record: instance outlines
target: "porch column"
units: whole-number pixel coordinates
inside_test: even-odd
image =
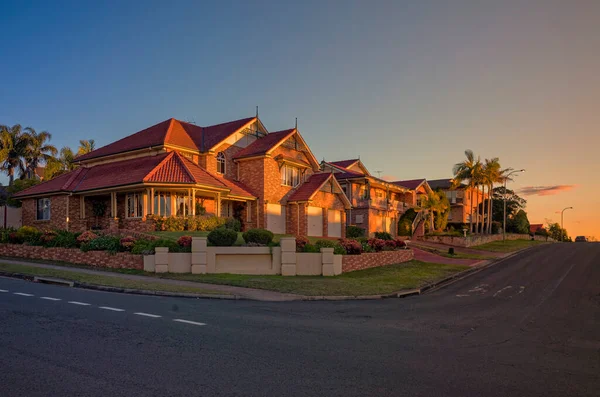
[[[191,213],[194,217],[196,215],[195,210],[196,206],[195,195],[195,189],[191,189]]]
[[[221,217],[221,195],[219,191],[217,194],[216,192],[215,210],[215,212],[217,217]]]
[[[188,210],[186,214],[185,214],[186,216],[193,215],[193,213],[192,206],[193,208],[192,199],[192,190],[194,190],[190,188],[189,190],[188,188],[188,195],[187,199],[188,203]]]
[[[148,191],[148,214],[154,214],[154,188],[149,188]]]
[[[80,196],[80,219],[85,219],[85,201],[84,196]]]
[[[141,215],[143,219],[145,219],[148,213],[148,191],[146,190],[147,191],[142,194],[143,199],[142,200],[142,213]]]

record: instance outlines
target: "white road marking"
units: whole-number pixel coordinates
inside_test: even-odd
[[[0,292],[4,292],[5,293],[10,291],[6,290],[0,289]]]
[[[468,291],[469,292],[477,292],[482,294],[486,292],[487,292],[487,288],[484,287],[488,287],[488,284],[481,284]]]
[[[191,321],[187,320],[179,319],[175,319],[172,321],[183,323],[200,326],[202,326],[207,325],[204,323]]]
[[[460,297],[467,297],[471,295],[466,294],[458,294],[455,296]]]
[[[40,297],[40,299],[42,299],[52,301],[58,301],[62,300],[60,298],[46,297]]]
[[[511,287],[513,286],[508,286],[506,287],[505,287],[497,291],[493,296],[494,297],[495,297],[503,291],[507,289],[513,288]]]
[[[525,287],[526,286],[520,286],[520,290],[519,290],[518,294],[520,294],[524,291]]]
[[[98,308],[111,311],[122,312],[125,310],[123,309],[122,309],[111,307],[101,306]]]
[[[17,292],[13,293],[16,295],[29,297],[34,296],[33,294],[23,293]]]
[[[148,317],[154,318],[158,318],[162,317],[160,315],[156,315],[142,312],[136,312],[133,314]]]
[[[68,303],[76,305],[85,306],[91,306],[89,305],[91,304],[82,302],[74,301],[68,301]]]

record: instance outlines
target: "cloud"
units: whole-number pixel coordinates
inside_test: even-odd
[[[530,186],[524,187],[518,192],[521,194],[527,196],[533,195],[544,196],[555,195],[565,191],[573,190],[577,185],[555,185],[553,186]]]

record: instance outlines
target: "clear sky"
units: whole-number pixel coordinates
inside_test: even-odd
[[[208,125],[254,115],[256,105],[260,105],[260,117],[270,131],[292,127],[297,116],[300,130],[318,159],[361,158],[370,170],[395,179],[451,177],[452,164],[462,160],[464,149],[472,149],[483,158],[499,157],[503,166],[527,169],[510,187],[526,193],[530,222],[561,221],[556,212],[569,205],[576,208],[565,213],[565,226],[571,235],[600,235],[600,0],[460,1],[395,1],[391,2],[309,1],[293,2],[225,1],[205,3],[197,1],[32,2],[28,1],[0,2],[2,29],[0,37],[0,125],[18,123],[53,133],[53,144],[76,146],[79,138],[95,139],[100,146],[171,117]]]

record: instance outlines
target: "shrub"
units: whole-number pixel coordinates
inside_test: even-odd
[[[367,243],[370,248],[375,252],[379,252],[383,250],[385,246],[385,240],[374,238],[370,239],[369,239]]]
[[[191,247],[192,243],[192,237],[190,236],[182,236],[177,240],[177,244],[181,247]]]
[[[9,241],[9,235],[14,232],[16,232],[17,231],[13,228],[8,228],[4,229],[1,229],[0,232],[0,242],[3,243],[8,243]]]
[[[53,241],[57,237],[58,233],[55,231],[47,231],[43,233],[42,233],[39,238],[40,243],[46,246],[50,246]]]
[[[154,244],[153,246],[154,241],[145,239],[139,239],[135,241],[131,250],[132,254],[153,254],[154,252]]]
[[[310,253],[318,253],[321,251],[314,245],[309,243],[305,245],[303,249],[303,252]]]
[[[220,218],[216,216],[202,216],[196,218],[197,224],[197,229],[195,230],[202,231],[212,231],[224,225],[226,221],[226,218]]]
[[[134,237],[130,236],[127,236],[120,239],[120,245],[124,251],[131,251],[134,245],[136,240]]]
[[[19,232],[10,232],[8,236],[8,242],[14,244],[23,244],[24,240],[24,239],[23,235]]]
[[[32,226],[23,226],[17,230],[22,235],[24,240],[27,241],[33,238],[38,238],[41,233],[38,229]]]
[[[384,245],[383,250],[388,251],[392,251],[396,249],[396,241],[394,240],[384,240]]]
[[[299,252],[303,252],[307,244],[309,244],[309,240],[305,237],[301,236],[297,236],[299,237],[296,237],[296,251]]]
[[[186,219],[185,218],[177,217],[169,217],[165,219],[165,224],[166,230],[171,231],[183,231],[185,228],[186,223]]]
[[[346,229],[346,237],[349,238],[357,238],[364,237],[365,235],[365,229],[362,228],[357,226],[348,226]]]
[[[77,242],[81,244],[89,242],[94,239],[98,238],[98,236],[94,233],[90,231],[85,231],[87,232],[84,232],[77,237]]]
[[[273,241],[274,235],[271,231],[264,229],[251,229],[243,233],[243,238],[246,243],[252,242],[267,245]]]
[[[401,239],[396,239],[395,241],[397,250],[398,249],[403,249],[407,248],[407,245],[405,241]]]
[[[240,220],[233,218],[227,218],[225,222],[225,228],[227,228],[233,230],[237,232],[240,232],[242,227]]]
[[[112,253],[120,252],[121,248],[121,243],[119,237],[111,236],[105,235],[107,236],[101,236],[88,242],[81,245],[81,250],[85,252],[95,250],[104,251],[108,251]]]
[[[358,241],[353,239],[340,239],[339,243],[345,250],[347,255],[359,255],[363,252],[363,248],[362,244]]]
[[[214,246],[233,246],[237,239],[238,234],[234,230],[223,228],[219,228],[210,232],[207,237],[209,243]],[[247,239],[246,242],[250,242]]]
[[[337,241],[324,239],[321,239],[316,241],[315,246],[317,250],[319,253],[321,248],[333,248],[334,250],[334,254],[342,255],[346,255],[346,251],[344,247]]]
[[[55,234],[53,238],[47,239],[49,241],[43,243],[44,246],[49,247],[53,247],[74,248],[78,246],[78,242],[77,239],[79,235],[78,233],[74,233],[64,230],[60,230],[53,233]],[[41,237],[44,239],[44,236]]]
[[[391,234],[387,232],[375,232],[374,234],[374,238],[388,241],[389,240],[393,240],[393,238]]]

